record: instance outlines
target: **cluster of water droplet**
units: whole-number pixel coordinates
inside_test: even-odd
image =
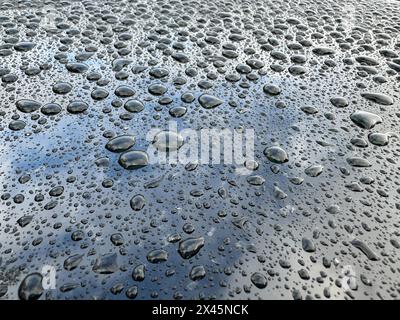
[[[0,137],[0,181],[0,298],[5,299],[79,299],[86,298],[129,299],[290,298],[298,299],[399,298],[399,238],[400,182],[399,178],[400,68],[400,2],[379,0],[209,1],[184,0],[34,1],[0,1]],[[238,132],[250,127],[255,129],[255,159],[242,163],[252,174],[238,175],[238,164],[152,164],[146,151],[150,143],[161,153],[179,149],[186,141],[166,127],[171,119],[178,122],[179,129],[232,128]],[[163,128],[151,141],[146,140],[146,133],[155,128]],[[45,282],[55,276],[56,288],[48,288]],[[42,274],[43,266],[51,267],[54,274]],[[351,267],[354,276],[343,272]]]

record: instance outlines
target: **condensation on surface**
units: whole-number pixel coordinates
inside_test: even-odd
[[[0,188],[0,299],[393,299],[399,297],[400,203],[399,169],[400,77],[400,3],[396,1],[230,1],[0,1]],[[179,129],[255,129],[255,160],[246,164],[251,173],[242,175],[238,164],[159,164],[150,162],[146,151],[151,144],[162,150],[172,133],[163,131],[156,142],[145,138],[152,129],[168,130],[170,120],[176,121]]]

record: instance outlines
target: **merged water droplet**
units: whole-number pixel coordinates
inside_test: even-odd
[[[129,151],[124,153],[120,156],[118,161],[121,166],[126,169],[131,170],[138,169],[147,166],[149,162],[149,159],[147,153],[143,151],[138,151],[134,150],[136,151]]]
[[[106,254],[99,256],[96,260],[94,265],[92,269],[95,273],[104,274],[109,274],[117,272],[119,269],[117,261],[117,254],[115,253],[109,253],[111,254]]]
[[[133,146],[135,144],[136,140],[134,136],[130,135],[122,135],[113,138],[105,145],[106,149],[112,152],[122,152],[127,150]]]
[[[358,111],[353,112],[350,117],[352,121],[360,127],[365,129],[369,129],[373,128],[376,124],[381,123],[382,123],[382,118],[379,116],[369,112],[356,110]]]
[[[88,66],[86,64],[82,63],[68,63],[67,65],[66,63],[66,68],[69,72],[76,73],[83,73],[87,71],[88,70]]]
[[[349,165],[350,165],[354,167],[370,167],[371,165],[371,163],[366,159],[359,157],[350,157],[346,159]]]
[[[361,93],[361,96],[366,99],[381,105],[392,105],[394,102],[392,98],[384,94],[378,93],[364,92],[366,93]]]
[[[41,105],[41,104],[33,100],[25,99],[21,99],[16,102],[16,108],[20,111],[24,113],[30,113],[40,109]]]
[[[268,159],[268,160],[272,162],[281,164],[282,163],[288,162],[289,160],[288,156],[285,150],[280,147],[276,146],[274,146],[272,147],[267,148],[264,150],[264,154]]]
[[[203,108],[210,109],[215,108],[222,104],[223,102],[222,100],[214,96],[207,94],[201,94],[203,95],[199,96],[198,100],[200,104]]]
[[[154,136],[153,142],[152,142],[154,147],[158,150],[164,152],[175,151],[179,149],[184,143],[183,137],[175,132],[171,131],[161,131]]]
[[[135,113],[141,112],[144,108],[144,106],[142,102],[136,99],[130,99],[125,102],[124,107],[127,111]]]
[[[130,203],[131,208],[135,211],[140,211],[145,205],[145,198],[141,195],[136,195],[131,198]]]
[[[179,243],[179,247],[178,251],[182,258],[187,259],[189,259],[197,254],[204,245],[205,241],[203,237],[199,237],[197,238],[190,238],[183,240]]]
[[[44,291],[42,284],[43,276],[39,273],[31,273],[25,277],[19,285],[18,294],[19,299],[24,300],[35,300],[39,299],[42,295]]]
[[[258,272],[256,272],[251,275],[251,281],[257,288],[262,289],[266,288],[266,287],[268,283],[267,278],[262,274]]]
[[[168,260],[168,252],[162,249],[157,249],[150,251],[147,255],[147,259],[150,263],[154,263],[155,264],[164,262]]]
[[[67,107],[67,111],[72,114],[77,114],[82,113],[88,109],[88,104],[82,101],[77,100],[75,101],[70,102]]]

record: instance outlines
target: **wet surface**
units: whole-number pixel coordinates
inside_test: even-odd
[[[399,297],[400,249],[399,213],[400,207],[399,153],[400,93],[400,3],[396,1],[279,1],[64,1],[0,1],[0,138],[0,299],[212,299],[391,299]],[[160,152],[180,149],[185,141],[167,128],[170,120],[176,121],[179,129],[230,128],[239,132],[249,127],[255,130],[255,158],[244,163],[250,174],[243,175],[236,164],[151,164],[146,151],[151,144]],[[55,288],[46,287],[44,268],[56,274]],[[152,140],[147,140],[147,133],[156,128],[163,130]],[[174,137],[176,144],[167,144]]]

